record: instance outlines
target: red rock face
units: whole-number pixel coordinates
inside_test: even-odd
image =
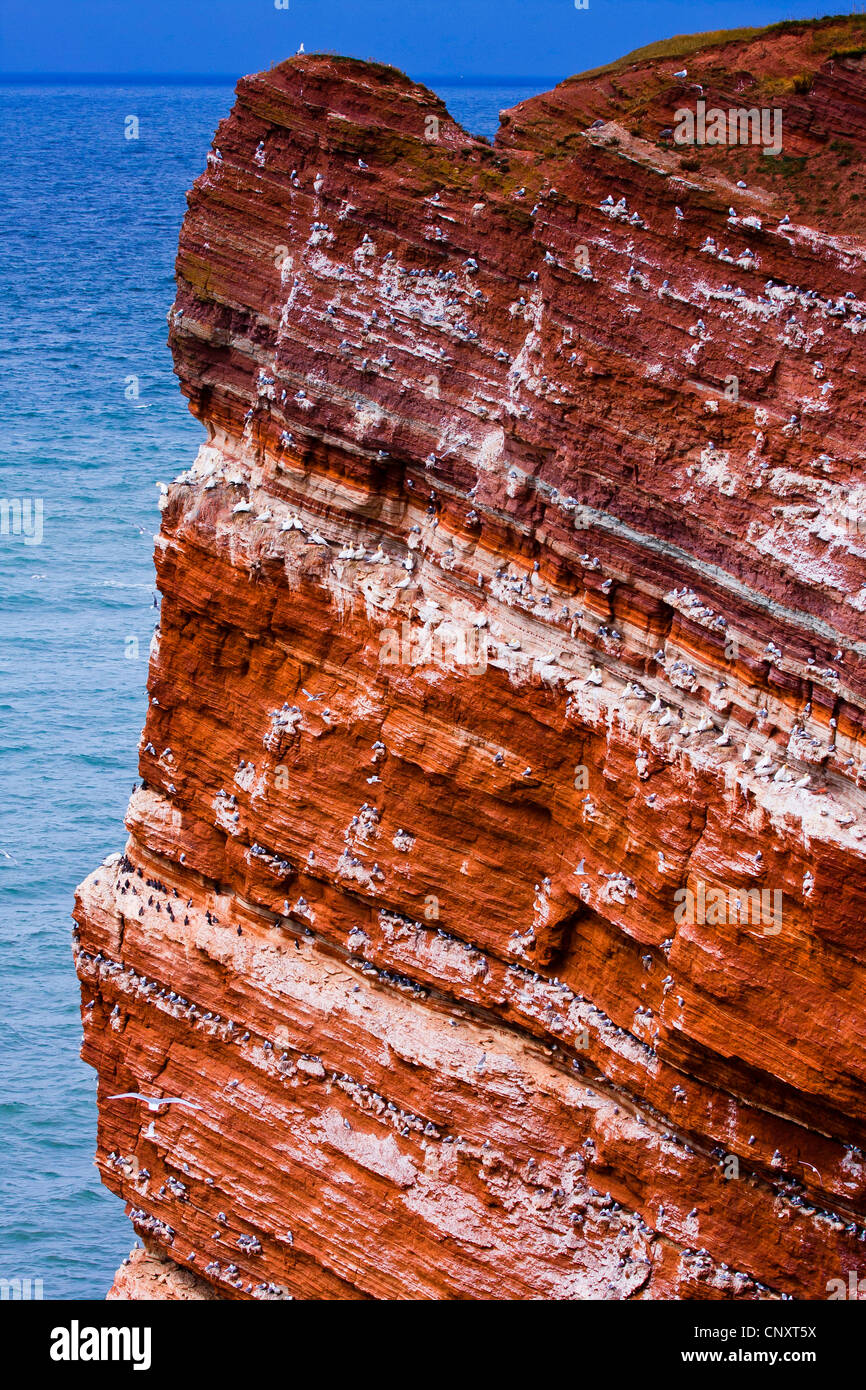
[[[864,157],[864,60],[829,52],[864,41],[864,19],[782,32],[570,82],[509,112],[494,148],[460,130],[437,98],[392,70],[330,57],[303,57],[241,82],[182,226],[170,339],[182,388],[210,439],[167,492],[156,556],[162,604],[128,845],[81,885],[76,912],[86,1057],[99,1071],[99,1166],[156,1262],[120,1273],[116,1296],[373,1298],[819,1298],[866,1259],[866,952],[864,711],[866,700],[863,345],[866,287],[855,169],[831,189],[757,150],[683,151],[665,136],[695,79],[714,103],[778,104],[795,149],[829,170],[838,138]],[[154,1110],[123,1092],[178,1099]]]

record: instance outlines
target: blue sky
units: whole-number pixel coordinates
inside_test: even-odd
[[[288,0],[289,9],[278,9],[274,0],[2,0],[0,7],[0,73],[83,74],[191,74],[236,76],[268,66],[296,51],[301,41],[308,51],[324,49],[393,63],[414,76],[494,76],[559,77],[608,61],[640,45],[678,33],[771,23],[779,19],[848,12],[844,3],[775,3],[771,0],[667,0],[589,0],[588,9],[576,10],[574,0]]]

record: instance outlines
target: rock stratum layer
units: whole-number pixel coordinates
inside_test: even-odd
[[[155,554],[162,600],[128,843],[80,886],[75,916],[87,1059],[99,1072],[98,1167],[150,1252],[118,1277],[116,1296],[250,1298],[827,1298],[830,1281],[866,1271],[866,807],[866,522],[864,512],[866,265],[858,206],[866,139],[866,20],[780,27],[687,56],[651,58],[571,81],[506,113],[494,146],[461,130],[435,95],[391,69],[328,56],[303,56],[240,82],[182,226],[169,339],[182,388],[209,435],[193,465],[167,488]],[[750,147],[681,151],[666,133],[698,85],[709,105],[781,108],[786,142],[778,160]],[[152,1109],[126,1092],[176,1100]]]

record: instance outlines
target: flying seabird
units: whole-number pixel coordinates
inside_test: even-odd
[[[120,1093],[108,1097],[109,1100],[128,1098],[138,1099],[146,1102],[150,1111],[155,1112],[163,1105],[181,1104],[195,1110],[202,1108],[182,1098],[174,1097],[165,1097],[161,1098],[149,1096],[142,1093]]]

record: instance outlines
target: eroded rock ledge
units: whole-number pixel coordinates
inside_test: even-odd
[[[866,912],[866,695],[863,345],[866,281],[858,202],[866,135],[865,20],[781,27],[688,56],[647,62],[570,82],[507,113],[494,148],[464,133],[433,94],[392,70],[332,57],[302,57],[241,82],[183,222],[169,335],[178,376],[209,441],[167,491],[156,555],[162,602],[128,843],[80,887],[75,917],[87,1060],[99,1071],[99,1169],[149,1248],[119,1277],[115,1296],[266,1298],[825,1298],[828,1281],[863,1267],[866,1236]],[[788,141],[781,163],[748,149],[683,153],[663,134],[696,82],[712,104],[780,106]],[[756,921],[699,909],[712,890],[764,892],[774,913]],[[179,1098],[155,1111],[119,1092]],[[695,894],[694,921],[676,910],[684,888]],[[809,179],[807,160],[837,181]]]

